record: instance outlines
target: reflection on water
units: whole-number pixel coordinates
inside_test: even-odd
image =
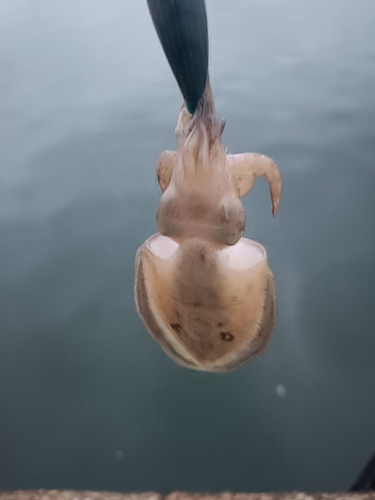
[[[156,158],[163,149],[174,148],[174,126],[180,104],[179,93],[158,42],[144,2],[45,0],[3,0],[0,7],[1,56],[0,247],[1,265],[0,342],[0,488],[75,488],[117,490],[334,490],[347,489],[374,450],[374,331],[375,233],[373,229],[375,163],[375,12],[371,1],[289,2],[236,0],[228,4],[207,0],[210,29],[212,83],[219,113],[227,119],[225,139],[231,152],[254,150],[275,158],[283,175],[284,189],[280,211],[275,221],[270,218],[266,181],[259,181],[244,202],[248,215],[247,236],[265,244],[278,285],[279,311],[275,335],[264,357],[228,375],[193,373],[173,364],[146,332],[136,314],[133,296],[133,265],[136,248],[156,229],[154,218],[160,194],[155,177]]]

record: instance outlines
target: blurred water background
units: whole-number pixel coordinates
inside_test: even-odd
[[[145,0],[2,0],[0,4],[0,140],[0,489],[37,488],[67,488],[113,490],[202,491],[342,490],[349,487],[375,449],[375,29],[375,8],[372,0],[319,0],[312,2],[265,0],[207,0],[210,40],[210,73],[218,114],[227,120],[224,138],[230,152],[259,151],[276,159],[283,177],[284,189],[279,213],[273,221],[267,183],[260,179],[244,202],[248,217],[246,236],[265,244],[278,286],[278,324],[265,356],[230,374],[218,375],[189,371],[174,364],[148,335],[136,313],[133,296],[133,267],[136,248],[156,230],[155,215],[160,193],[154,173],[159,152],[175,148],[174,127],[182,100],[152,25]]]

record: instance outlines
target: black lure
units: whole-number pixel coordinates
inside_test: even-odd
[[[206,9],[204,0],[147,0],[152,19],[159,38],[168,61],[184,98],[188,111],[193,115],[199,100],[203,94],[206,84],[208,69],[208,34]]]

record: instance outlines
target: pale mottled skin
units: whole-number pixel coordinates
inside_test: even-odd
[[[159,256],[152,250],[152,237],[137,251],[135,292],[138,311],[150,333],[173,359],[182,365],[201,370],[226,371],[235,368],[263,350],[273,330],[275,319],[275,285],[273,276],[267,264],[266,253],[260,244],[252,243],[262,257],[248,268],[240,269],[234,267],[223,256],[222,250],[239,242],[245,229],[246,217],[240,198],[248,193],[257,177],[264,176],[269,183],[272,203],[272,213],[276,215],[281,193],[281,179],[276,164],[268,157],[253,153],[227,155],[221,140],[223,125],[217,120],[209,85],[193,117],[182,107],[176,129],[178,152],[166,151],[160,156],[157,167],[158,182],[163,192],[157,214],[157,223],[160,234],[178,243],[177,249],[167,258]]]

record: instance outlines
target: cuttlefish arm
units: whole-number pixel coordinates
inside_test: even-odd
[[[277,212],[281,196],[281,189],[282,185],[281,178],[277,165],[273,160],[265,155],[257,153],[245,153],[241,154],[231,154],[226,157],[227,166],[232,175],[238,194],[240,198],[249,193],[257,177],[263,176],[269,184],[272,207],[272,214],[275,216]],[[163,193],[167,189],[171,180],[176,152],[167,150],[160,155],[157,166],[157,176],[160,187]]]
[[[165,150],[159,157],[156,170],[158,182],[162,192],[166,190],[170,183],[172,175],[173,169],[173,165],[176,154],[176,151]]]
[[[251,189],[257,177],[263,176],[269,184],[272,204],[272,214],[275,216],[277,212],[281,196],[281,189],[282,185],[281,178],[277,165],[272,159],[262,154],[256,153],[245,153],[241,154],[227,155],[227,163],[232,172],[239,197],[245,196]]]

